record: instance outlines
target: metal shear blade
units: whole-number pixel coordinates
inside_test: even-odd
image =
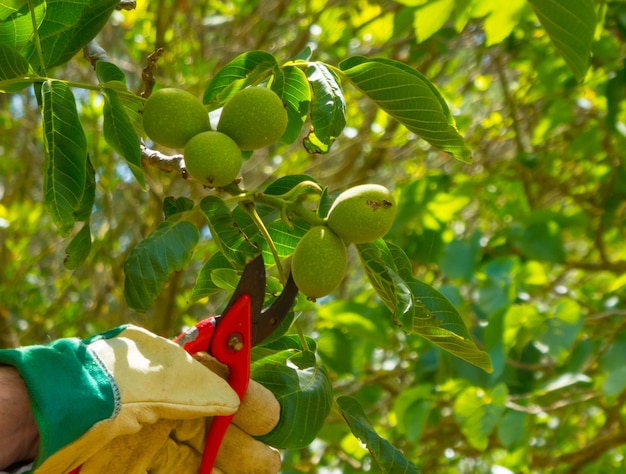
[[[248,263],[236,288],[222,315],[205,319],[175,339],[188,353],[207,351],[219,361],[228,366],[229,372],[228,382],[242,401],[246,391],[250,376],[250,355],[251,347],[265,340],[280,324],[288,314],[298,292],[298,288],[290,275],[280,295],[267,309],[263,310],[266,284],[265,267],[261,254]],[[231,415],[214,417],[208,432],[200,470],[200,474],[211,474],[219,447],[233,415]]]
[[[242,295],[246,294],[250,296],[251,310],[252,346],[256,346],[266,339],[282,322],[290,311],[298,292],[298,288],[290,274],[280,295],[269,307],[263,309],[265,295],[266,279],[265,267],[261,254],[247,264],[242,275],[241,279],[223,313],[225,315],[232,306]]]

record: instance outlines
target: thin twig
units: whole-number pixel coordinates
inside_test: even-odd
[[[157,66],[157,62],[163,54],[164,50],[163,48],[157,48],[154,52],[149,55],[147,59],[147,65],[142,71],[143,90],[140,94],[141,97],[148,98],[151,94],[153,89],[156,82],[154,78],[155,71]]]

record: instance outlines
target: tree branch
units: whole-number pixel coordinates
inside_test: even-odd
[[[134,10],[136,7],[136,1],[134,0],[120,0],[117,6],[116,5],[116,10],[128,10],[126,11]]]
[[[108,55],[104,49],[94,39],[89,42],[83,49],[83,57],[89,61],[93,68],[95,68],[97,61],[109,61]]]
[[[188,179],[188,173],[185,164],[183,154],[167,155],[157,150],[150,149],[143,144],[141,144],[141,156],[143,161],[152,166],[154,166],[163,171],[168,172],[177,171],[183,179]]]

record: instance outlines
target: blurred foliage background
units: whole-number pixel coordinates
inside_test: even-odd
[[[489,352],[495,369],[490,375],[445,353],[419,337],[399,334],[352,256],[351,271],[337,292],[316,304],[304,305],[300,320],[317,340],[319,355],[331,372],[335,393],[356,396],[378,432],[426,473],[624,472],[626,468],[626,226],[626,65],[626,2],[596,0],[597,21],[591,66],[582,84],[577,81],[525,0],[510,0],[504,4],[490,0],[296,1],[277,0],[212,2],[181,0],[139,1],[134,10],[116,12],[97,39],[111,60],[126,72],[131,89],[139,90],[147,55],[163,46],[156,77],[158,85],[182,87],[199,96],[215,71],[242,52],[261,48],[286,61],[309,46],[315,59],[334,64],[353,54],[398,59],[423,73],[437,85],[451,107],[460,130],[473,152],[473,164],[464,164],[432,148],[376,108],[353,88],[346,89],[348,127],[327,155],[308,155],[299,143],[259,150],[244,167],[244,181],[252,188],[286,174],[307,173],[334,191],[370,181],[393,188],[399,203],[397,222],[386,239],[401,246],[411,259],[415,276],[443,292],[460,310],[480,347]],[[102,137],[102,98],[94,92],[76,91],[93,161],[98,173],[96,207],[92,219],[93,251],[85,264],[72,272],[63,268],[64,250],[69,240],[60,237],[42,207],[43,155],[40,113],[32,93],[0,94],[0,337],[3,346],[37,343],[60,337],[86,335],[130,321],[166,336],[173,336],[183,324],[206,316],[219,302],[188,303],[197,270],[216,249],[206,238],[187,270],[174,275],[149,313],[138,315],[124,306],[122,265],[130,250],[162,220],[162,202],[166,195],[200,197],[205,191],[197,184],[146,166],[147,191],[142,191]],[[318,439],[307,449],[285,452],[284,473],[372,471],[371,460],[334,409]],[[91,64],[79,56],[55,71],[56,77],[97,84]]]

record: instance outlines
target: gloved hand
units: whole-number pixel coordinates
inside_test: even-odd
[[[30,393],[31,406],[40,432],[40,450],[33,466],[37,474],[54,474],[69,473],[81,465],[80,474],[113,472],[136,473],[198,473],[207,429],[212,417],[236,413],[221,446],[216,463],[216,471],[228,474],[259,473],[275,474],[280,469],[280,454],[250,436],[268,433],[280,419],[280,407],[271,392],[252,381],[241,406],[237,395],[222,378],[206,368],[208,355],[200,353],[194,359],[175,343],[129,324],[85,340],[61,339],[45,346],[33,346],[0,351],[0,363],[16,366]]]

